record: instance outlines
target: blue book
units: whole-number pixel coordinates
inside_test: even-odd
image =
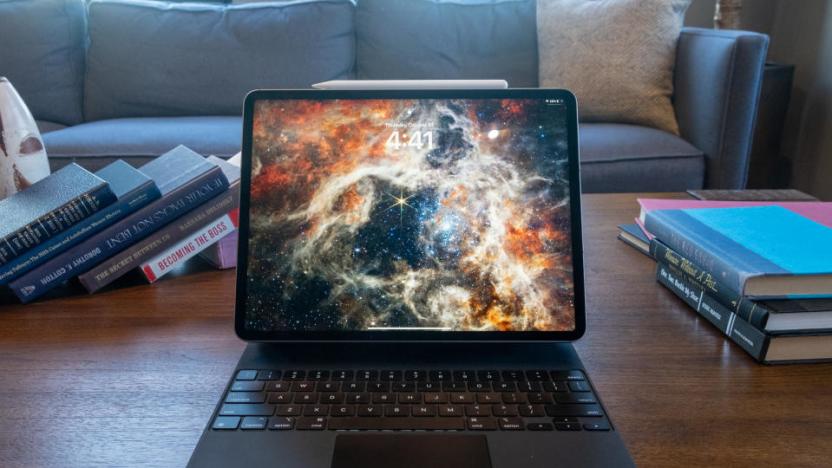
[[[70,164],[25,189],[1,201],[0,203],[0,265],[6,264],[24,253],[74,225],[115,201],[115,196],[105,181],[96,175],[75,164]]]
[[[832,297],[832,228],[829,224],[829,204],[818,203],[815,210],[805,210],[801,213],[779,206],[728,208],[659,210],[646,213],[645,228],[669,247],[702,267],[727,287],[746,297],[764,299]]]
[[[97,171],[96,175],[106,182],[116,197],[117,201],[68,229],[56,235],[20,256],[0,267],[0,285],[6,284],[66,250],[76,245],[93,235],[153,201],[160,198],[161,194],[153,181],[147,176],[123,161],[116,161]]]
[[[142,166],[141,171],[153,180],[161,194],[161,198],[146,206],[10,283],[10,287],[22,302],[30,302],[55,287],[84,272],[122,250],[139,241],[228,188],[228,181],[219,167],[184,146],[180,146]]]

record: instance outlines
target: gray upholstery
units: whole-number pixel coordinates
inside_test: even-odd
[[[89,169],[95,170],[119,158],[138,166],[182,143],[198,153],[226,158],[240,151],[242,128],[241,117],[213,116],[200,117],[159,117],[112,119],[87,123],[44,134],[43,139],[53,170],[71,162],[76,162]]]
[[[582,123],[579,130],[581,158],[582,190],[586,192],[683,191],[687,189],[702,188],[705,163],[703,152],[678,136],[657,129],[627,124],[612,124]]]
[[[66,125],[60,124],[55,122],[36,120],[36,124],[39,130],[42,134],[66,128]]]
[[[319,81],[351,78],[355,52],[353,5],[349,0],[330,0],[233,5],[185,4],[121,0],[93,0],[89,5],[89,42],[84,107],[86,120],[142,116],[230,115],[241,113],[243,100],[247,92],[256,88],[303,88]]]
[[[83,0],[12,0],[0,2],[0,76],[6,76],[14,86],[36,118],[66,124],[75,124],[83,121],[82,108],[82,92],[83,88],[86,18]]]
[[[535,0],[360,0],[357,4],[356,24],[357,44],[357,75],[359,79],[506,79],[512,87],[536,87],[538,81]]]
[[[706,156],[706,187],[711,188],[737,189],[745,187],[754,126],[761,86],[763,68],[768,46],[768,36],[745,31],[684,28],[678,43],[675,78],[675,108],[681,136],[702,150]]]

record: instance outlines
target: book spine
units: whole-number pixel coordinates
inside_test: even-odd
[[[141,265],[141,270],[150,283],[154,282],[177,266],[184,263],[234,231],[238,225],[238,210],[237,209],[202,227],[199,231],[183,239],[147,262]]]
[[[125,218],[124,222],[116,224],[102,231],[73,248],[56,257],[9,284],[10,288],[22,302],[30,302],[55,287],[88,270],[105,259],[141,240],[175,219],[227,188],[229,183],[218,167],[205,173],[153,203]]]
[[[692,282],[688,281],[683,273],[671,266],[659,263],[657,269],[657,279],[659,283],[666,287],[717,328],[739,346],[758,361],[764,362],[769,337],[735,314],[707,294],[704,289]]]
[[[99,211],[82,222],[53,237],[36,248],[0,267],[0,285],[4,285],[18,277],[35,268],[64,251],[74,246],[93,235],[100,230],[104,229],[162,196],[154,183],[150,182],[140,188],[124,196],[114,203]]]
[[[167,249],[174,243],[198,230],[207,222],[237,207],[239,203],[239,190],[234,188],[216,196],[185,215],[137,243],[109,258],[78,277],[81,283],[91,294],[105,287],[148,259]]]
[[[34,220],[12,233],[0,239],[0,265],[6,264],[33,248],[90,216],[105,207],[115,202],[116,198],[109,185],[104,184],[91,191],[73,199],[44,215]]]
[[[745,281],[749,275],[730,263],[727,259],[726,252],[704,235],[682,222],[666,214],[677,210],[648,211],[645,222],[645,228],[670,248],[701,266],[711,273],[715,277],[722,278],[725,285],[736,291],[742,292]]]
[[[712,272],[670,248],[659,240],[654,238],[650,244],[650,254],[658,263],[674,267],[679,270],[687,279],[705,290],[708,295],[758,329],[764,332],[770,311],[765,307],[743,296],[726,285]]]

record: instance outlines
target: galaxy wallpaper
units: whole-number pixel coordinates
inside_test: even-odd
[[[379,100],[265,100],[254,104],[245,327],[255,331],[341,331],[400,329],[466,331],[571,331],[575,327],[570,225],[566,107],[539,99]]]

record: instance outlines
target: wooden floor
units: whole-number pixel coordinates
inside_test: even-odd
[[[196,263],[176,277],[165,278],[154,286],[143,285],[138,277],[127,278],[116,287],[90,297],[76,287],[68,287],[46,300],[27,306],[18,305],[7,295],[0,302],[0,467],[35,466],[184,466],[244,346],[233,334],[234,272],[216,272]],[[588,333],[576,346],[612,418],[639,466],[832,466],[832,365],[760,366],[654,281],[654,262],[616,240],[617,224],[630,222],[638,211],[634,195],[585,195],[584,214],[588,316]]]

